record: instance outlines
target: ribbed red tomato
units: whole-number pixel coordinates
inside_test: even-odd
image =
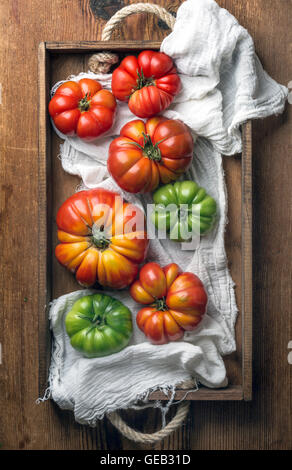
[[[148,245],[147,234],[145,230],[145,218],[143,213],[138,207],[124,201],[119,194],[100,188],[78,192],[67,199],[60,208],[57,214],[58,237],[60,244],[56,246],[55,254],[59,262],[76,275],[77,281],[82,285],[88,287],[93,285],[97,282],[103,286],[114,288],[123,288],[131,284],[138,273],[138,266],[145,258]]]
[[[191,162],[193,151],[193,139],[186,125],[182,122],[178,120],[167,119],[161,116],[157,116],[147,120],[145,124],[142,120],[134,120],[128,123],[121,129],[119,137],[113,140],[109,148],[108,169],[113,178],[121,188],[131,193],[148,192],[153,191],[161,183],[165,184],[175,180],[185,171]]]
[[[140,53],[138,57],[132,56],[127,56],[121,63],[119,67],[114,70],[112,77],[112,90],[116,98],[122,101],[128,101],[128,105],[131,111],[136,115],[143,118],[154,116],[167,108],[181,89],[181,83],[175,67],[171,58],[164,53],[147,50]]]
[[[186,272],[182,273],[178,265],[174,263],[168,265],[162,268],[156,263],[151,262],[143,266],[140,271],[139,279],[134,282],[130,289],[130,293],[133,299],[141,304],[149,305],[139,311],[136,318],[137,325],[154,344],[163,344],[181,339],[186,331],[194,330],[200,322],[206,310],[207,300],[207,295],[203,285],[199,278],[194,273]]]
[[[62,84],[56,91],[49,104],[49,113],[53,120],[55,125],[63,134],[70,135],[77,135],[81,138],[88,141],[96,139],[100,135],[110,129],[113,123],[116,109],[116,100],[111,92],[102,88],[101,84],[95,80],[84,78],[78,82],[68,81]]]

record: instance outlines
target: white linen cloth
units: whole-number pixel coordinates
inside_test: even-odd
[[[193,179],[205,188],[218,203],[219,221],[214,231],[202,239],[196,251],[184,251],[176,244],[167,240],[151,240],[148,260],[154,260],[164,265],[170,262],[177,262],[183,270],[195,272],[204,283],[209,296],[208,313],[197,330],[185,334],[184,341],[158,346],[151,345],[136,326],[135,319],[139,306],[132,301],[127,292],[113,291],[109,293],[124,302],[133,312],[134,335],[129,347],[117,354],[100,359],[85,359],[71,347],[64,330],[64,318],[76,299],[86,292],[79,291],[63,296],[52,303],[50,311],[50,318],[54,339],[48,394],[63,408],[74,410],[75,418],[78,422],[92,425],[106,413],[117,409],[133,407],[138,399],[146,399],[149,391],[157,389],[172,390],[181,382],[192,378],[209,387],[221,387],[227,384],[226,370],[221,356],[235,351],[234,326],[237,314],[233,283],[228,270],[224,242],[224,232],[227,221],[227,200],[221,154],[231,155],[242,151],[240,125],[249,119],[260,118],[283,111],[288,91],[269,77],[263,69],[255,53],[253,42],[248,33],[229,12],[219,7],[214,0],[188,0],[180,6],[173,32],[162,42],[161,50],[171,56],[174,60],[182,82],[182,90],[163,115],[183,120],[198,138],[195,144],[193,164],[185,177]],[[77,138],[63,136],[64,142],[61,147],[61,158],[64,171],[81,176],[84,187],[90,188],[99,186],[120,191],[108,174],[106,166],[108,146],[123,124],[136,117],[132,115],[125,103],[119,102],[116,121],[112,129],[105,136],[93,143],[85,143]],[[84,76],[98,79],[106,88],[110,88],[111,75],[97,75],[90,73],[69,78],[77,80]],[[126,199],[145,205],[151,202],[151,196],[139,197],[123,193]]]

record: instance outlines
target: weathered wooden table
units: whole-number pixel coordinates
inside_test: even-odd
[[[0,113],[1,117],[1,170],[0,174],[1,194],[1,245],[0,299],[2,362],[0,366],[0,442],[5,449],[130,449],[139,447],[125,439],[105,420],[95,429],[76,425],[70,412],[62,412],[51,401],[36,407],[39,387],[38,338],[38,262],[35,255],[38,244],[37,84],[37,48],[40,41],[98,40],[104,23],[118,8],[133,2],[125,1],[71,0],[31,1],[3,0],[0,5],[1,39],[0,77],[1,89]],[[254,394],[252,403],[194,402],[186,426],[162,443],[157,445],[156,449],[288,449],[292,447],[292,422],[291,418],[292,368],[288,361],[288,344],[292,337],[291,302],[291,189],[292,167],[289,161],[291,150],[291,109],[289,104],[284,114],[254,124],[253,142],[254,174]],[[292,0],[218,0],[219,4],[232,12],[254,37],[257,51],[266,69],[275,79],[287,85],[292,78],[292,65],[288,50],[292,40],[290,18],[292,11]],[[116,34],[121,38],[130,38],[160,40],[167,32],[166,25],[150,15],[131,16]],[[161,425],[160,411],[148,411],[127,414],[128,423],[149,433]],[[179,7],[180,1],[155,0],[173,13]]]

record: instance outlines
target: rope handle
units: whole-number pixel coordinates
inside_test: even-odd
[[[116,427],[123,435],[129,439],[139,443],[149,444],[153,444],[165,438],[181,426],[189,411],[190,405],[188,401],[180,404],[173,419],[163,428],[156,432],[151,434],[143,433],[135,430],[126,424],[117,412],[109,413],[107,417],[114,427]],[[133,14],[140,13],[151,13],[157,15],[172,30],[176,19],[164,8],[158,5],[149,3],[137,3],[125,7],[115,13],[106,24],[102,33],[101,40],[106,41],[110,40],[113,30],[127,17]],[[108,73],[112,65],[118,62],[119,56],[110,52],[101,52],[92,55],[89,60],[89,67],[92,72],[97,73]],[[194,384],[193,380],[180,384],[180,388],[185,389],[193,388]]]
[[[168,27],[172,30],[175,23],[175,17],[164,8],[158,5],[149,3],[136,3],[124,7],[113,15],[106,24],[103,30],[101,38],[102,41],[106,41],[110,40],[113,31],[119,23],[123,22],[123,19],[133,14],[140,13],[151,13],[157,15],[160,19],[166,23]],[[118,62],[119,58],[118,55],[110,52],[101,52],[92,55],[89,60],[89,69],[95,73],[108,73],[112,65]]]
[[[190,405],[190,401],[183,401],[178,407],[175,415],[171,421],[164,427],[158,431],[154,433],[150,434],[140,432],[135,430],[126,424],[124,420],[120,416],[117,412],[113,412],[107,415],[107,417],[113,426],[120,431],[121,434],[130,440],[140,443],[147,444],[154,444],[159,441],[169,436],[173,432],[180,427],[187,416],[189,411]],[[198,386],[194,380],[189,380],[180,384],[177,388],[188,390],[193,389]]]
[[[120,432],[123,435],[129,439],[136,442],[146,444],[154,444],[170,435],[174,431],[181,426],[187,415],[189,411],[190,406],[190,402],[184,402],[178,406],[176,413],[174,417],[165,427],[154,433],[150,434],[140,432],[135,430],[129,426],[125,423],[117,412],[114,412],[108,415],[107,416],[109,420]]]

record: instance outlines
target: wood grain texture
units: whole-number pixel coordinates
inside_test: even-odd
[[[248,122],[243,128],[243,143],[242,166],[242,221],[242,242],[241,246],[242,250],[242,304],[241,306],[244,313],[241,318],[242,322],[243,340],[242,348],[243,364],[243,396],[246,401],[252,400],[252,342],[253,300],[253,281],[252,258],[252,225],[253,221],[252,204],[253,197],[252,178],[252,123]]]
[[[87,0],[32,0],[25,2],[18,0],[3,0],[0,6],[1,36],[0,80],[2,87],[2,103],[0,107],[1,133],[1,167],[0,171],[1,191],[1,261],[0,282],[2,363],[0,367],[0,441],[5,449],[133,449],[139,447],[120,436],[106,420],[93,430],[76,424],[70,413],[61,411],[50,402],[37,406],[39,366],[38,353],[38,276],[40,260],[36,261],[38,246],[37,224],[39,207],[38,198],[37,104],[37,50],[40,41],[98,41],[104,21],[97,21]],[[158,449],[290,449],[292,444],[291,407],[292,385],[292,366],[287,363],[288,343],[292,338],[291,301],[291,189],[292,167],[288,159],[291,153],[291,107],[287,105],[287,110],[283,115],[256,122],[253,127],[254,213],[254,349],[254,397],[252,402],[193,403],[190,415],[185,425],[171,437],[156,445]],[[276,79],[286,85],[292,80],[291,48],[291,0],[218,0],[219,4],[231,11],[253,36],[258,54],[267,71]],[[167,33],[151,15],[135,15],[116,31],[113,38],[160,40]],[[151,432],[161,425],[160,413],[155,409],[138,413],[122,413],[123,418],[138,429]],[[171,7],[181,2],[156,1],[155,3]]]

